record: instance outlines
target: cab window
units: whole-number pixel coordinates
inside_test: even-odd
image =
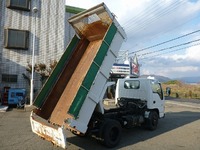
[[[162,92],[161,84],[159,82],[152,80],[151,83],[153,93],[157,93],[160,97],[161,100],[163,100],[163,90]]]
[[[127,89],[139,89],[140,87],[140,82],[137,80],[126,80],[124,83],[124,88]]]

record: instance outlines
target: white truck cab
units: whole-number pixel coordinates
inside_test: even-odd
[[[160,82],[154,79],[142,78],[125,78],[123,79],[118,79],[118,81],[116,87],[115,103],[118,104],[119,104],[121,98],[127,98],[133,101],[134,103],[134,100],[139,100],[146,101],[148,110],[157,110],[158,113],[160,118],[164,117],[164,102],[165,104],[163,92]]]

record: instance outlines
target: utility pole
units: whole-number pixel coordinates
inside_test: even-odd
[[[33,96],[34,92],[34,73],[35,59],[35,45],[36,31],[36,14],[38,11],[37,7],[34,7],[32,11],[33,11],[34,19],[34,27],[33,38],[33,42],[32,57],[32,65],[31,76],[30,91],[30,105],[34,104],[33,103],[33,99],[34,95]]]

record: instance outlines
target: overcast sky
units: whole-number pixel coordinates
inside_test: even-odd
[[[132,57],[135,53],[138,55],[138,60],[141,65],[141,74],[154,74],[161,75],[172,78],[180,77],[195,76],[200,76],[200,6],[200,0],[104,0],[104,2],[108,7],[116,16],[118,21],[126,32],[127,36],[127,41],[123,43],[121,50],[127,50]],[[103,2],[100,0],[87,0],[83,1],[77,0],[66,0],[66,5],[68,5],[87,9]]]

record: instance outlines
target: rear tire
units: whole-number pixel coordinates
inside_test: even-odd
[[[120,123],[118,121],[114,120],[107,120],[104,124],[102,128],[101,135],[102,140],[102,144],[106,146],[107,147],[112,148],[114,147],[120,142],[122,129]]]
[[[155,130],[157,128],[158,122],[158,117],[159,119],[158,114],[156,111],[151,111],[149,115],[149,117],[146,121],[146,123],[147,129],[151,130]]]

